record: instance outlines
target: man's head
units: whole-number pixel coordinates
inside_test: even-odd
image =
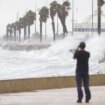
[[[79,47],[81,50],[84,50],[86,46],[85,42],[80,42]]]

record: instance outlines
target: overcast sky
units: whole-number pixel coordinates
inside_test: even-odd
[[[9,23],[15,22],[17,19],[17,13],[19,18],[20,17],[21,17],[26,14],[24,13],[30,9],[34,11],[35,9],[35,1],[37,5],[37,9],[38,8],[40,9],[42,6],[47,5],[49,8],[49,3],[54,0],[0,0],[0,35],[2,35],[6,33],[5,30],[6,25]],[[74,9],[75,13],[75,20],[79,21],[78,22],[82,21],[88,16],[91,14],[92,0],[74,0],[75,6],[74,4],[75,10]],[[69,26],[68,24],[67,26],[70,31],[71,24],[70,26],[71,22],[71,19],[72,15],[71,15],[72,13],[70,9],[70,13],[68,18],[67,19],[67,25],[68,23],[69,21]],[[97,10],[97,0],[94,0],[94,10]],[[51,29],[51,25],[49,25],[51,22],[50,23],[51,19],[49,18],[48,22],[49,27],[49,31],[47,32],[51,32],[50,27]],[[62,3],[65,0],[58,0],[58,2]],[[40,20],[37,20],[37,23],[39,27],[38,21]],[[105,7],[104,9],[105,5],[103,8],[104,11]],[[72,0],[70,0],[71,3]],[[37,30],[39,30],[38,28]]]

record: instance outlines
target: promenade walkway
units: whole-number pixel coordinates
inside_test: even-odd
[[[78,105],[78,103],[76,103],[77,97],[76,88],[67,88],[65,89],[59,89],[47,90],[43,90],[31,92],[19,93],[1,94],[0,95],[0,105]],[[97,87],[92,87],[90,88],[92,92],[92,101],[91,99],[90,103],[85,103],[85,99],[83,99],[83,103],[82,101],[81,105],[105,105],[105,86],[99,86]]]

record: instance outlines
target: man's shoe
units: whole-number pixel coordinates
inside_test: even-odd
[[[89,103],[89,99],[84,102]]]
[[[85,101],[85,103],[89,103],[89,102],[91,99],[92,98],[87,98]]]
[[[82,103],[82,101],[81,100],[77,100],[77,103]]]

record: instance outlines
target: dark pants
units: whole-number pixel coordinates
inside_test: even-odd
[[[77,88],[78,96],[78,100],[82,100],[83,96],[82,85],[82,81],[83,83],[86,96],[86,100],[87,100],[91,99],[91,95],[89,87],[89,77],[88,73],[76,73],[76,78]]]

